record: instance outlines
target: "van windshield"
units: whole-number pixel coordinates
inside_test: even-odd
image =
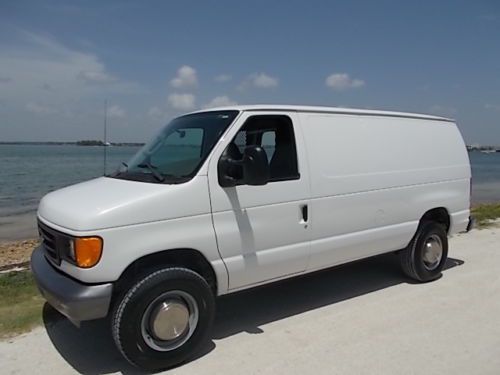
[[[110,176],[114,178],[148,182],[173,184],[186,182],[195,175],[220,137],[237,116],[239,111],[211,111],[182,116],[173,120],[161,130],[159,134],[150,141],[133,156],[131,160]]]

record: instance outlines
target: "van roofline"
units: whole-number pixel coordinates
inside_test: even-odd
[[[285,105],[278,105],[265,104],[261,105],[238,105],[210,108],[192,112],[190,113],[197,113],[213,111],[229,110],[248,111],[282,111],[297,112],[320,113],[343,114],[370,116],[401,117],[405,118],[422,119],[438,121],[455,122],[454,119],[430,115],[424,114],[413,113],[393,111],[374,110],[368,109],[345,108],[339,107],[315,106]]]

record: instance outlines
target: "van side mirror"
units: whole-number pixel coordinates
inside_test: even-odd
[[[262,147],[258,146],[250,146],[245,149],[243,157],[243,179],[245,184],[257,186],[260,185],[265,185],[269,180],[270,175],[269,166],[267,155],[265,151]]]
[[[243,184],[254,185],[254,186],[267,184],[270,175],[267,155],[263,148],[259,146],[248,146],[243,153],[243,158],[240,160],[233,159],[226,153],[221,157],[218,163],[218,174],[219,184],[223,187],[232,187],[238,184]]]
[[[240,162],[233,159],[225,153],[221,157],[218,162],[218,180],[221,187],[233,187],[237,185],[240,180],[239,175],[243,174],[240,172],[241,168]]]

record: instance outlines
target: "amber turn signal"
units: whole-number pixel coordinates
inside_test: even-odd
[[[92,267],[98,263],[101,257],[102,252],[103,242],[100,237],[83,237],[74,239],[74,244],[75,260],[77,265],[82,268],[88,268]]]

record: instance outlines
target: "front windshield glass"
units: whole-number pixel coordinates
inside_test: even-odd
[[[125,164],[110,177],[140,181],[162,183],[179,183],[186,182],[194,176],[222,134],[237,116],[238,111],[214,111],[187,115],[174,119],[155,137],[142,148],[129,162]]]

